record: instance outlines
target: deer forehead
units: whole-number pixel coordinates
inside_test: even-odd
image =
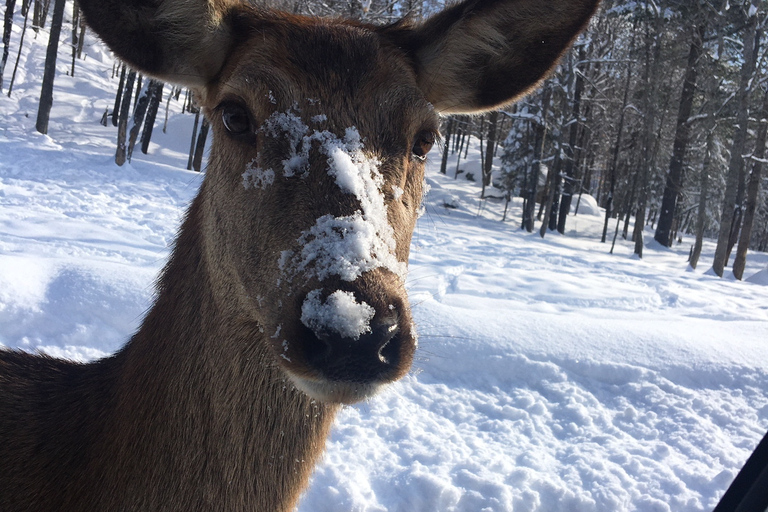
[[[439,122],[436,114],[418,86],[414,70],[405,54],[375,30],[340,21],[307,19],[303,24],[262,24],[249,30],[249,35],[232,52],[217,80],[203,92],[204,103],[210,110],[226,99],[237,98],[249,108],[256,124],[260,125],[276,112],[287,112],[292,110],[309,125],[323,119],[326,128],[341,134],[348,128],[355,127],[365,139],[368,147],[387,152],[394,145],[405,145],[421,130],[437,131]]]

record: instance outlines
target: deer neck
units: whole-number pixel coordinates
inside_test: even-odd
[[[141,475],[147,482],[136,482],[136,487],[157,489],[152,501],[172,510],[290,510],[305,486],[315,461],[322,452],[337,407],[317,403],[296,389],[277,368],[257,324],[243,322],[227,311],[227,305],[216,298],[209,265],[199,238],[203,201],[199,195],[189,210],[168,265],[160,281],[158,298],[137,334],[117,357],[122,360],[112,432],[116,433],[111,459],[124,458],[129,466],[115,471]],[[169,478],[176,480],[165,486],[159,484]],[[145,508],[150,504],[136,503],[136,508]]]

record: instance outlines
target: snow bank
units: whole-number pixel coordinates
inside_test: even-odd
[[[582,213],[569,217],[565,236],[520,231],[521,201],[514,199],[502,224],[504,202],[479,201],[479,184],[443,175],[430,168],[426,212],[414,234],[407,283],[420,336],[414,371],[366,403],[341,410],[324,456],[298,508],[299,512],[362,511],[414,512],[453,511],[702,512],[711,510],[768,427],[768,286],[762,286],[768,255],[749,253],[744,282],[720,279],[686,268],[690,239],[669,249],[648,245],[643,260],[632,259],[632,243],[618,239],[613,255],[599,241],[603,219]],[[184,171],[192,118],[175,113],[167,137],[157,133],[150,158],[135,153],[133,165],[114,167],[114,129],[97,124],[114,93],[109,57],[89,40],[89,59],[80,63],[75,77],[57,76],[50,136],[36,135],[32,113],[38,92],[40,71],[29,63],[19,75],[13,98],[0,99],[0,344],[88,361],[116,351],[134,330],[152,299],[154,277],[162,266],[184,209],[199,187],[200,175]],[[375,252],[360,219],[327,219],[305,234],[307,245],[326,236],[335,253],[348,254],[349,275],[368,264],[363,255]],[[308,304],[306,323],[320,322],[327,312],[348,318],[348,333],[364,333],[366,308],[349,296]],[[41,61],[47,38],[27,39]],[[361,237],[333,238],[344,222]],[[706,240],[701,261],[711,261],[715,244]],[[443,198],[455,195],[461,208],[445,209]],[[301,154],[288,168],[298,174]],[[474,148],[467,162],[480,162]]]

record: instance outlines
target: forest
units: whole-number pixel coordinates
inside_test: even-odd
[[[715,274],[723,277],[727,266],[741,280],[748,251],[768,250],[768,193],[763,185],[768,112],[766,0],[605,0],[585,33],[578,39],[555,72],[538,89],[512,106],[483,116],[444,116],[442,147],[434,149],[431,158],[441,160],[441,172],[456,178],[482,181],[481,199],[509,202],[515,196],[525,200],[521,219],[504,218],[528,231],[565,233],[569,215],[584,193],[593,196],[606,211],[601,241],[609,244],[619,236],[634,241],[635,254],[642,259],[645,243],[643,229],[651,226],[656,243],[668,247],[681,242],[683,233],[696,237],[689,251],[689,266],[711,265]],[[6,0],[0,67],[0,87],[10,98],[25,37],[36,37],[44,27],[50,35],[36,124],[38,132],[46,133],[57,73],[77,74],[77,61],[84,58],[83,42],[89,34],[75,2],[49,0]],[[104,112],[101,124],[117,131],[115,161],[120,165],[129,160],[136,145],[146,154],[154,127],[164,130],[171,101],[189,114],[193,129],[187,169],[202,169],[208,126],[191,93],[143,76],[115,61],[111,74],[116,84],[115,104]],[[418,22],[443,7],[439,0],[273,0],[269,5],[295,14],[353,17],[365,23],[388,24],[407,16]],[[482,176],[461,170],[462,152],[467,152],[472,136],[481,144]],[[703,237],[718,240],[713,261],[699,262]],[[12,34],[14,16],[23,17],[21,34]]]

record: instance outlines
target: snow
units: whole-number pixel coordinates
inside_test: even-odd
[[[360,335],[371,332],[370,323],[375,314],[375,309],[366,303],[357,301],[353,293],[339,290],[330,294],[324,302],[321,298],[322,290],[317,289],[308,293],[302,306],[301,322],[316,333],[332,331],[345,338],[359,341]]]
[[[252,187],[256,189],[262,190],[274,183],[275,173],[272,169],[261,169],[255,161],[251,161],[246,167],[246,171],[242,174],[243,184],[244,188],[248,189]]]
[[[378,168],[380,163],[376,157],[365,153],[364,146],[356,127],[348,127],[342,140],[329,131],[316,131],[306,136],[309,129],[293,111],[273,114],[267,124],[270,135],[285,134],[295,141],[301,140],[300,149],[289,161],[301,161],[302,172],[308,171],[309,153],[313,142],[319,142],[319,151],[327,157],[327,173],[334,178],[337,186],[345,193],[354,195],[361,207],[349,215],[336,217],[329,215],[322,215],[309,230],[303,232],[298,240],[302,250],[295,254],[284,250],[279,257],[279,267],[284,277],[291,279],[299,274],[306,278],[315,277],[321,280],[336,275],[347,281],[353,281],[363,273],[379,268],[387,268],[403,279],[406,273],[406,264],[397,260],[394,253],[396,246],[393,229],[389,223],[382,189],[383,179]],[[282,126],[282,132],[275,129],[276,124]],[[299,133],[304,133],[300,139],[295,135]],[[289,177],[297,170],[292,168]]]
[[[715,243],[705,241],[699,270],[686,267],[690,238],[670,250],[648,242],[642,261],[632,256],[632,243],[619,239],[613,254],[599,240],[603,217],[582,214],[569,217],[565,236],[549,232],[545,238],[518,230],[522,202],[513,199],[506,222],[501,222],[504,201],[479,200],[480,184],[438,174],[439,155],[432,154],[427,176],[431,190],[413,238],[407,284],[421,341],[412,373],[367,402],[343,408],[298,511],[455,511],[710,511],[768,428],[768,255],[749,253],[744,282],[708,275]],[[75,77],[57,75],[49,136],[33,131],[42,67],[26,59],[30,50],[41,63],[47,37],[39,36],[24,53],[12,99],[0,96],[0,344],[86,361],[115,352],[137,327],[153,296],[153,282],[164,261],[184,210],[200,185],[201,175],[184,170],[193,120],[173,101],[168,134],[155,130],[149,156],[134,154],[133,163],[118,168],[113,162],[115,129],[97,124],[115,91],[109,55],[89,40],[87,61],[78,61]],[[462,168],[479,176],[479,153],[474,145]],[[306,241],[328,235],[342,220],[331,219]],[[442,206],[445,197],[455,199],[455,209]],[[350,241],[339,251],[358,251]]]

